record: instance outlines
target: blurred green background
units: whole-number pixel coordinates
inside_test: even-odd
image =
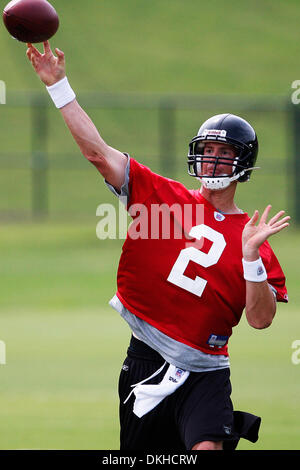
[[[117,380],[130,335],[128,327],[107,304],[116,290],[116,273],[123,240],[99,240],[96,235],[96,208],[101,203],[117,203],[92,165],[83,158],[25,55],[26,46],[12,39],[2,25],[0,29],[0,50],[2,61],[0,76],[7,86],[7,105],[1,105],[0,150],[0,270],[1,340],[6,343],[7,364],[0,366],[0,449],[118,449],[118,411]],[[271,202],[274,212],[283,208],[293,215],[293,136],[291,130],[291,83],[299,77],[298,57],[299,47],[298,20],[300,8],[298,0],[226,1],[199,2],[195,0],[127,0],[89,0],[85,2],[52,0],[60,16],[60,29],[50,44],[65,51],[69,81],[106,141],[154,169],[196,188],[196,182],[187,175],[186,155],[189,141],[196,133],[202,121],[216,113],[235,112],[250,121],[257,130],[260,143],[258,165],[262,168],[254,173],[250,182],[238,187],[238,204],[249,213]],[[263,417],[260,439],[256,445],[241,441],[238,449],[300,449],[299,408],[300,366],[292,363],[292,341],[300,338],[299,293],[300,266],[299,229],[293,221],[289,229],[270,240],[286,274],[290,300],[288,305],[278,305],[278,313],[271,327],[261,331],[251,329],[243,319],[234,332],[230,347],[233,392],[232,397],[236,409],[252,412]],[[41,158],[45,159],[40,180],[46,189],[46,216],[38,217],[33,212],[33,186],[40,174],[36,168]],[[33,98],[43,100],[38,109],[31,106]]]

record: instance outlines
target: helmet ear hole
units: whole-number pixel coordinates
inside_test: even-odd
[[[241,182],[248,181],[256,161],[258,150],[258,143],[256,133],[250,124],[242,118],[238,116],[230,114],[221,114],[212,117],[205,121],[201,126],[196,136],[191,141],[189,145],[188,163],[189,173],[192,176],[199,176],[204,167],[199,165],[200,161],[203,160],[204,154],[208,154],[207,159],[214,156],[210,153],[205,151],[206,142],[221,142],[233,147],[235,154],[233,158],[234,162],[232,168],[232,178]],[[217,162],[221,164],[221,156]],[[223,160],[230,157],[224,157]]]
[[[203,155],[204,151],[205,144],[202,142],[196,142],[195,145],[194,150],[194,154],[197,155]]]

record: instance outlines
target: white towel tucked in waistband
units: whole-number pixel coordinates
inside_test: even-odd
[[[188,377],[190,372],[189,372],[170,364],[161,382],[156,385],[151,384],[149,385],[144,385],[144,383],[160,373],[166,364],[166,361],[162,367],[149,377],[136,384],[132,385],[133,389],[125,401],[124,400],[124,405],[127,401],[133,392],[136,398],[134,403],[133,412],[140,418],[153,409],[167,396],[174,392],[185,382]]]

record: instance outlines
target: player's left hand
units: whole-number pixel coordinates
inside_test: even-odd
[[[259,248],[270,236],[279,232],[289,225],[290,216],[283,217],[285,211],[280,211],[267,222],[268,217],[272,206],[268,204],[259,221],[259,213],[256,209],[252,217],[245,226],[242,235],[242,242],[243,256],[246,261],[253,261],[259,258]]]

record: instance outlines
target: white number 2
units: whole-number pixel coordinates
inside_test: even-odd
[[[198,276],[192,279],[184,275],[184,273],[190,261],[196,263],[201,266],[206,268],[215,264],[218,262],[226,245],[225,239],[222,234],[203,224],[192,227],[189,233],[190,236],[199,240],[203,237],[211,241],[212,245],[207,253],[201,251],[194,247],[190,247],[182,249],[168,277],[168,281],[200,297],[201,297],[207,283],[206,280]]]

